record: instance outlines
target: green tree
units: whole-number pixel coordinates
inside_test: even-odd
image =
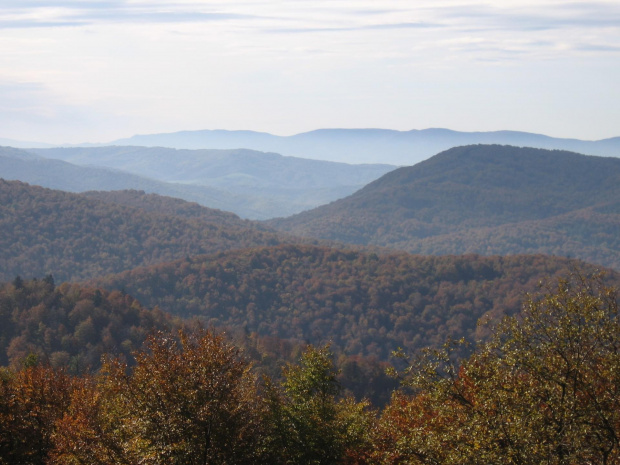
[[[521,316],[506,319],[500,324],[493,340],[477,349],[471,357],[459,364],[455,363],[450,350],[431,351],[409,367],[405,384],[417,391],[413,396],[396,395],[382,416],[376,458],[383,463],[506,464],[620,464],[619,434],[620,430],[620,327],[616,290],[604,285],[600,277],[585,278],[577,272],[559,281],[555,289],[547,288],[547,293],[527,298]]]
[[[278,391],[271,385],[267,390],[267,396],[271,409],[271,424],[273,436],[272,449],[276,451],[276,463],[298,464],[332,464],[352,462],[364,457],[369,446],[369,435],[374,419],[367,402],[356,403],[352,398],[337,399],[340,389],[329,346],[318,348],[309,346],[302,355],[298,365],[290,364],[284,369],[283,391]]]

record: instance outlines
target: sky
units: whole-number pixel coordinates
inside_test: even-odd
[[[513,130],[591,140],[620,136],[620,1],[503,0],[499,1],[425,0],[230,0],[226,1],[94,0],[2,0],[0,7],[0,138],[57,143],[106,142],[133,135],[204,129],[253,130],[288,135],[320,128],[380,128],[404,130],[440,127],[463,131]]]

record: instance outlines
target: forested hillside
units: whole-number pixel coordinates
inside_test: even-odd
[[[258,224],[242,220],[233,215],[174,200],[164,200],[138,193],[114,194],[105,201],[74,194],[31,186],[20,182],[0,180],[0,280],[10,281],[17,275],[27,278],[52,274],[58,282],[90,278],[145,265],[168,261],[187,256],[261,245],[273,245],[283,242],[279,235]],[[132,197],[136,207],[143,198],[151,211],[110,202],[113,196],[120,198]],[[176,210],[183,212],[183,216],[175,214]]]
[[[406,239],[400,242],[394,242],[391,247],[407,250],[413,253],[432,254],[482,253],[486,255],[497,254],[544,253],[559,256],[577,257],[593,263],[606,265],[620,270],[620,236],[616,232],[620,224],[620,202],[610,202],[596,206],[573,211],[546,219],[520,222],[485,228],[474,228],[449,234],[438,235],[420,239]]]
[[[285,245],[222,253],[211,256],[190,257],[176,262],[132,270],[96,281],[97,285],[111,289],[123,289],[151,308],[156,305],[163,310],[179,316],[198,316],[208,325],[246,329],[250,332],[317,344],[332,342],[335,348],[351,355],[375,356],[386,361],[392,350],[402,346],[412,351],[429,345],[438,346],[448,337],[465,337],[474,340],[484,337],[491,328],[477,325],[482,318],[497,321],[503,314],[511,314],[519,310],[525,291],[534,291],[541,280],[566,271],[572,265],[568,259],[539,256],[490,257],[468,256],[425,257],[406,254],[379,256],[375,254],[322,247]]]
[[[359,165],[312,160],[250,150],[181,150],[159,147],[144,147],[110,146],[106,147],[72,148],[58,148],[46,150],[31,149],[30,152],[46,157],[36,165],[26,164],[13,179],[32,181],[32,173],[44,163],[57,167],[55,172],[61,171],[57,165],[74,171],[89,170],[98,174],[79,178],[79,184],[88,186],[79,190],[139,189],[198,202],[202,205],[231,211],[245,218],[260,219],[291,215],[349,195],[375,179],[396,167],[384,164]],[[110,178],[110,168],[119,173],[119,179],[105,179],[106,173]],[[77,181],[70,177],[65,184],[74,185]],[[44,173],[40,173],[43,182],[49,182],[44,179]],[[73,164],[61,163],[60,159]]]
[[[610,270],[604,280],[589,277],[596,267],[576,260],[542,255],[483,256],[477,255],[424,256],[309,245],[228,213],[139,191],[68,193],[0,180],[1,268],[6,282],[0,286],[0,463],[266,463],[447,464],[478,463],[481,452],[488,463],[502,463],[506,457],[516,457],[520,463],[612,463],[618,456],[618,311],[616,298],[620,275]],[[591,251],[603,256],[618,240],[608,232],[619,212],[615,186],[600,171],[598,182],[583,198],[563,194],[559,185],[551,185],[557,195],[549,205],[536,205],[528,221],[502,224],[507,212],[483,208],[485,228],[458,230],[450,235],[426,237],[427,245],[477,239],[489,249],[495,236],[526,245],[553,221],[543,240],[558,244],[558,231],[571,231],[572,237],[596,238]],[[476,344],[445,351],[419,351],[425,347],[440,348],[448,339],[462,337]],[[525,200],[513,201],[514,214],[528,217]],[[93,278],[87,284],[64,283],[56,287],[56,280]],[[596,195],[611,196],[605,204],[588,204]],[[390,366],[396,348],[403,348],[402,358]],[[546,295],[528,296],[544,283]]]
[[[271,221],[272,226],[300,235],[332,239],[357,244],[374,244],[419,253],[470,253],[493,254],[542,253],[576,257],[604,265],[620,268],[620,251],[617,240],[617,226],[620,222],[618,203],[620,199],[620,160],[615,158],[590,157],[568,152],[501,146],[479,146],[455,147],[413,167],[401,168],[385,175],[349,197],[295,216]]]
[[[0,366],[11,365],[18,368],[30,356],[56,367],[68,367],[74,372],[88,371],[99,366],[104,353],[131,358],[132,351],[138,349],[151,331],[169,329],[173,326],[172,318],[161,311],[146,309],[134,298],[120,291],[113,292],[66,283],[56,287],[50,275],[40,280],[24,280],[17,278],[0,286]]]
[[[194,202],[188,202],[181,199],[153,194],[149,194],[139,190],[116,190],[114,191],[89,191],[82,193],[84,197],[112,204],[117,204],[140,209],[146,212],[164,214],[189,220],[193,219],[205,221],[232,228],[247,227],[260,229],[257,223],[246,220],[241,220],[236,214],[216,209],[206,208]]]

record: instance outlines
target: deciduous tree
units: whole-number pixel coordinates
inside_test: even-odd
[[[484,344],[469,358],[458,365],[447,350],[430,352],[407,370],[406,384],[417,392],[412,396],[397,395],[382,416],[377,459],[383,463],[506,464],[596,464],[607,465],[620,463],[620,327],[616,290],[603,285],[600,277],[585,278],[575,271],[569,278],[560,280],[555,289],[548,288],[546,293],[527,298],[521,317],[505,318],[491,342]]]
[[[295,464],[314,464],[359,463],[364,460],[370,445],[370,433],[374,419],[367,402],[356,403],[351,397],[339,399],[340,388],[329,347],[317,348],[310,345],[302,355],[299,364],[289,364],[284,370],[283,390],[279,393],[275,388],[267,389],[271,408],[271,425],[274,434],[272,447],[279,451],[278,463]]]

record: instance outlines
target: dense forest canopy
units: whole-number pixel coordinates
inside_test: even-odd
[[[308,346],[297,362],[285,365],[281,380],[259,379],[243,352],[220,333],[203,330],[152,333],[134,354],[135,363],[131,368],[120,358],[106,357],[101,370],[93,375],[73,376],[32,359],[22,368],[0,370],[0,463],[41,464],[209,464],[415,464],[581,464],[612,465],[620,463],[620,329],[617,288],[605,286],[599,277],[573,272],[525,301],[521,315],[503,320],[490,340],[478,346],[468,358],[455,359],[450,345],[415,358],[400,374],[404,389],[395,390],[389,404],[379,410],[342,393],[329,348]]]
[[[543,253],[575,257],[606,266],[620,268],[620,252],[616,227],[620,222],[620,160],[615,158],[591,157],[568,152],[516,147],[479,145],[453,148],[416,165],[392,171],[349,197],[288,218],[273,220],[268,224],[295,234],[359,244],[371,244],[395,248],[415,253],[449,254],[475,253],[488,254]]]
[[[423,256],[299,239],[221,211],[141,191],[95,192],[77,195],[0,179],[0,396],[0,464],[189,464],[193,463],[358,464],[620,464],[618,273],[610,270],[603,277],[593,265],[560,256],[573,255],[617,267],[620,262],[617,227],[620,221],[620,163],[616,160],[513,147],[475,146],[453,149],[414,167],[395,170],[344,201],[274,224],[293,231],[364,244],[371,243],[439,255]],[[466,251],[515,255],[444,255]],[[559,255],[522,254],[544,251]]]
[[[32,186],[16,181],[0,181],[0,280],[9,281],[17,275],[27,278],[53,274],[57,281],[85,279],[188,256],[259,245],[274,245],[285,241],[283,237],[255,223],[242,220],[234,215],[169,198],[163,198],[134,191],[125,193],[80,195]]]
[[[147,335],[154,330],[171,329],[175,324],[171,317],[158,309],[147,310],[134,298],[121,291],[110,292],[101,289],[66,283],[56,286],[50,275],[41,280],[24,280],[19,277],[0,286],[0,366],[20,366],[30,355],[55,367],[65,367],[74,372],[87,371],[98,367],[103,354],[131,356],[132,351],[140,347]]]
[[[156,331],[168,331],[184,327],[192,330],[201,325],[196,320],[173,317],[156,307],[149,310],[124,291],[113,291],[72,283],[63,283],[56,287],[50,274],[43,279],[25,280],[17,276],[12,282],[0,285],[0,366],[9,366],[16,369],[34,360],[76,374],[95,372],[101,368],[101,359],[104,354],[122,357],[130,363],[133,359],[132,353],[141,346],[146,337]],[[374,357],[363,357],[357,354],[349,355],[340,350],[335,350],[335,363],[339,371],[338,379],[346,390],[359,399],[367,397],[379,406],[386,403],[395,384],[386,374],[387,363]],[[285,339],[272,335],[262,335],[235,327],[219,327],[220,331],[226,330],[228,335],[253,363],[256,372],[279,380],[281,366],[296,359],[307,344],[296,339]]]
[[[491,330],[478,322],[485,320],[498,321],[503,315],[516,313],[526,292],[534,291],[542,279],[563,273],[572,266],[571,260],[544,256],[483,257],[474,255],[433,257],[404,254],[382,255],[359,251],[313,246],[282,245],[187,258],[179,261],[134,270],[97,280],[94,284],[113,290],[123,289],[149,307],[158,306],[163,310],[179,316],[199,316],[208,326],[242,328],[250,332],[319,344],[330,342],[344,353],[378,357],[384,361],[397,346],[413,350],[430,345],[439,345],[449,336],[479,339]]]

